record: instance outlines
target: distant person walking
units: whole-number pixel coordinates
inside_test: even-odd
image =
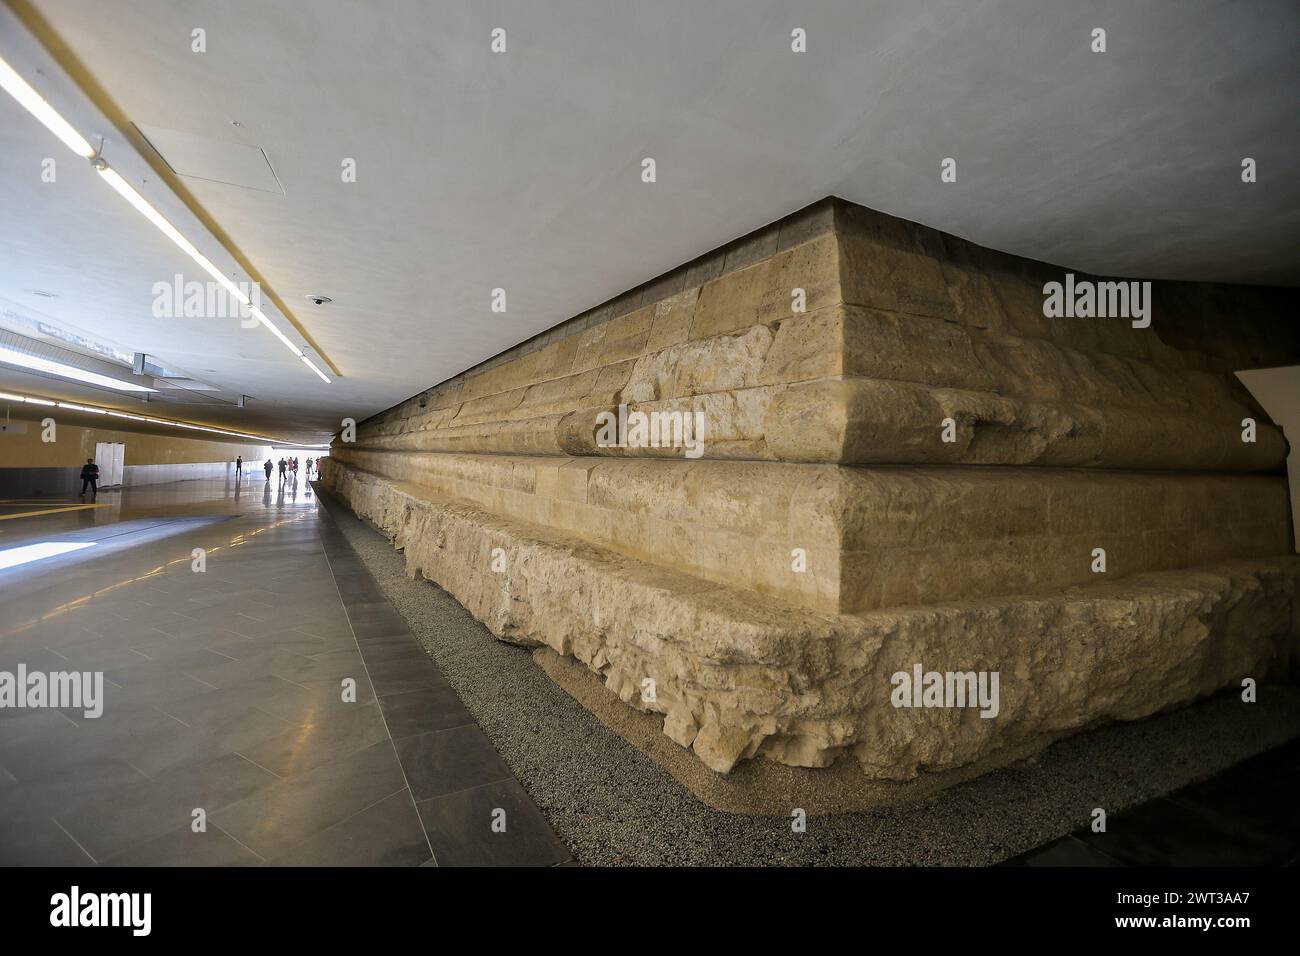
[[[242,456],[237,456],[236,465],[236,473],[237,481],[242,481],[242,471],[243,463]]]
[[[313,461],[311,458],[307,458],[305,466],[305,471],[307,479],[310,480],[313,468]]]
[[[267,482],[269,482],[273,469],[272,461],[268,458],[264,463],[264,470]]]
[[[80,496],[84,498],[87,486],[91,487],[92,499],[97,498],[97,484],[99,477],[99,469],[93,459],[87,459],[86,463],[81,470],[80,477],[82,482],[82,486]]]
[[[286,460],[282,457],[278,463],[278,468],[280,483],[282,484],[285,482],[287,466]]]

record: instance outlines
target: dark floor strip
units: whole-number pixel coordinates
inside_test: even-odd
[[[551,866],[572,861],[570,854],[412,633],[335,523],[329,510],[322,501],[321,541],[378,702],[438,866],[475,865]]]
[[[1245,761],[1213,777],[1128,810],[1107,820],[1104,833],[1085,826],[1062,838],[1007,861],[1004,866],[1295,866],[1300,860],[1300,813],[1296,812],[1295,795],[1300,784],[1300,740]]]

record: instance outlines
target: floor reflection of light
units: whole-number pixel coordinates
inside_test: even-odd
[[[91,547],[95,543],[57,542],[41,542],[0,551],[0,570]]]
[[[192,562],[192,553],[188,552],[181,556],[149,570],[145,573],[124,579],[99,589],[94,592],[64,603],[39,616],[16,625],[4,632],[0,632],[0,638],[11,638],[39,624],[86,605],[99,597],[139,582],[165,574],[168,567]],[[225,544],[206,549],[208,556],[228,548],[233,549],[248,543],[248,539],[285,525],[315,518],[314,511],[274,522],[251,531],[238,533]]]

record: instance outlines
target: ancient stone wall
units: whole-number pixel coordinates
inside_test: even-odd
[[[630,705],[665,715],[664,732],[720,772],[751,756],[819,768],[850,752],[869,778],[908,779],[921,770],[992,764],[1098,720],[1143,716],[1242,679],[1279,673],[1294,652],[1296,605],[1283,437],[1231,372],[1300,359],[1300,345],[1282,292],[1154,283],[1144,319],[1044,316],[1045,283],[1063,281],[1065,270],[996,253],[920,226],[829,199],[690,264],[361,424],[354,442],[335,442],[326,483],[405,547],[409,567],[444,586],[503,639],[548,647],[585,663]],[[996,718],[893,707],[890,676],[922,662],[928,669],[1000,671],[1003,705]],[[609,443],[609,423],[641,412],[702,424],[694,450]]]

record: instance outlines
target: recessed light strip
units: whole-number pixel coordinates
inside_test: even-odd
[[[301,358],[304,363],[327,384],[330,384],[330,380],[306,355],[302,355]]]
[[[121,176],[101,159],[97,159],[94,165],[101,178],[125,199],[210,275],[243,305],[248,306],[252,300],[231,279],[227,277]]]
[[[76,381],[121,391],[153,393],[159,390],[130,382],[124,381],[61,362],[33,355],[0,345],[0,362],[15,365],[22,368]]]
[[[0,392],[0,402],[23,403],[44,406],[57,407],[72,411],[98,414],[152,424],[218,434],[278,446],[289,446],[323,448],[329,444],[313,444],[279,440],[259,435],[238,432],[194,424],[160,419],[68,402],[51,400],[7,392]]]
[[[0,57],[0,86],[5,90],[74,152],[86,159],[92,158],[95,154],[93,147],[16,72]]]
[[[80,156],[91,161],[101,178],[192,259],[230,294],[245,307],[297,357],[301,358],[327,385],[331,380],[303,355],[303,351],[267,318],[259,308],[252,306],[250,296],[222,272],[132,186],[103,160],[83,137],[20,76],[0,57],[0,86],[72,150]]]

